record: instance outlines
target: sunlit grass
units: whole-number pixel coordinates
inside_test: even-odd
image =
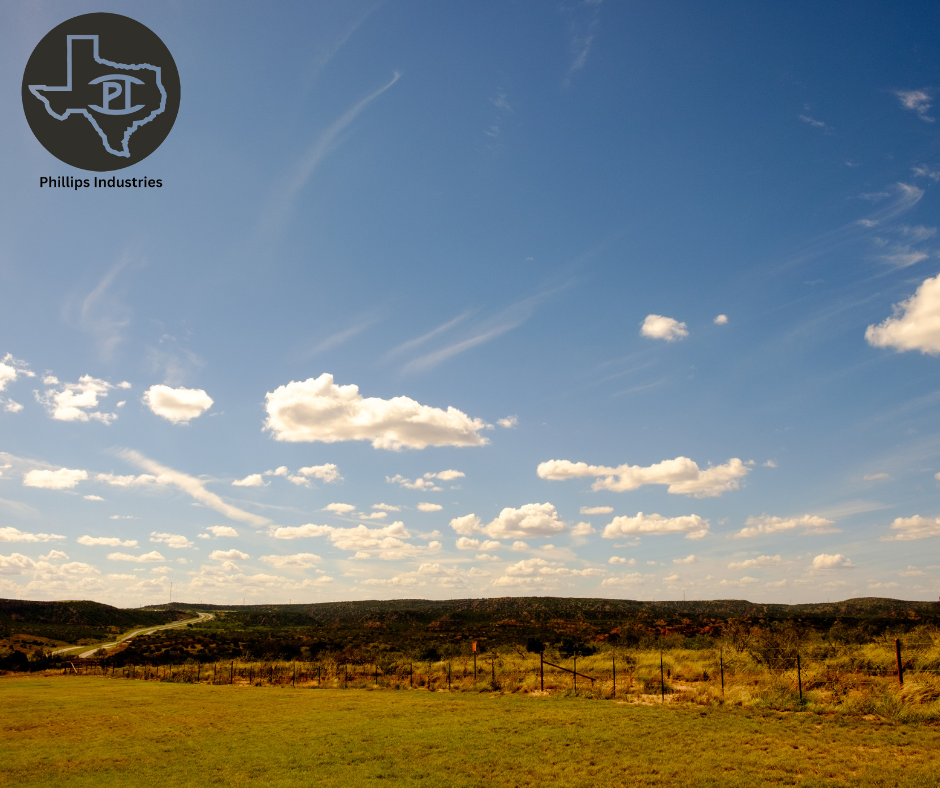
[[[392,690],[380,691],[199,685],[76,677],[16,678],[0,679],[0,786],[265,785],[351,786],[381,779],[395,785],[448,786],[790,785],[936,786],[940,765],[935,729],[928,726],[690,705],[638,705],[578,697]]]

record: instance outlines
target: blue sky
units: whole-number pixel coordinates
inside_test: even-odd
[[[89,599],[131,605],[175,599],[215,602],[546,595],[659,599],[736,598],[788,603],[870,595],[933,600],[940,576],[940,430],[940,278],[937,201],[940,184],[940,86],[936,4],[532,3],[166,3],[7,2],[0,12],[0,596]],[[119,175],[163,179],[159,190],[40,189],[40,176],[85,176],[44,151],[25,122],[19,88],[32,47],[57,23],[92,10],[121,12],[147,25],[168,44],[181,74],[182,100],[174,130],[154,154]]]

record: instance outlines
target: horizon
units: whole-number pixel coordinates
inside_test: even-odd
[[[936,418],[940,340],[940,122],[940,55],[934,41],[940,6],[919,2],[750,7],[734,3],[459,7],[422,2],[255,5],[243,2],[175,7],[108,0],[94,7],[57,0],[0,8],[0,384],[0,595],[39,601],[78,595],[109,604],[153,605],[178,594],[215,604],[356,601],[420,592],[432,600],[547,595],[647,601],[746,594],[760,605],[872,596],[934,602],[940,592],[940,431]],[[55,159],[34,136],[23,112],[23,68],[40,39],[66,19],[90,10],[124,14],[151,28],[173,55],[183,87],[176,123],[157,151],[115,175],[160,180],[153,188],[66,188],[40,179],[92,176]]]

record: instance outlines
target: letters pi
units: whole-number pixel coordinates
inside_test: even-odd
[[[101,172],[122,169],[143,160],[159,147],[171,130],[179,108],[180,86],[178,71],[169,50],[149,28],[125,16],[107,13],[95,13],[74,17],[56,27],[39,42],[26,64],[21,95],[27,120],[38,141],[56,158],[79,169]]]

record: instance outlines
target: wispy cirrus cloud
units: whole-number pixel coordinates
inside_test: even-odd
[[[320,163],[335,146],[337,139],[361,112],[399,80],[401,73],[396,71],[391,80],[372,92],[355,104],[329,126],[311,145],[295,165],[292,172],[281,185],[277,193],[270,201],[260,219],[259,231],[266,234],[277,231],[288,219],[295,201]]]

